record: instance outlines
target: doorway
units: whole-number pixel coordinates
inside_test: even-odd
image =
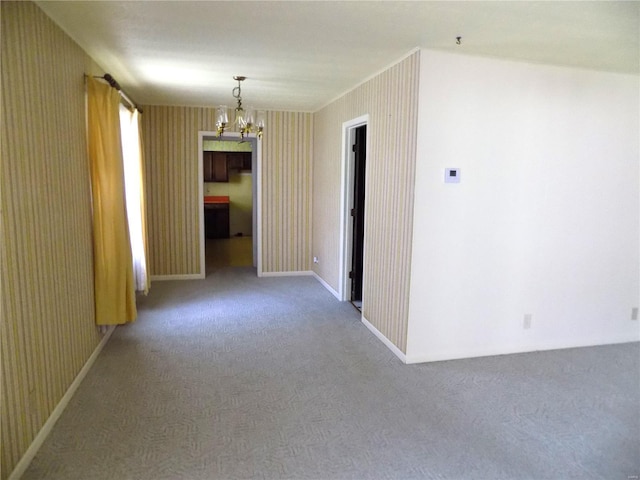
[[[199,132],[199,198],[201,221],[200,241],[201,261],[201,277],[203,278],[221,268],[232,266],[252,267],[257,269],[257,275],[261,276],[260,241],[260,223],[259,172],[261,157],[260,145],[255,136],[241,138],[232,131],[219,138],[215,132]]]
[[[358,310],[362,311],[363,304],[366,300],[363,296],[363,287],[366,281],[363,268],[366,249],[365,240],[366,169],[367,145],[367,126],[369,119],[366,114],[343,124],[342,198],[341,244],[340,259],[342,274],[340,278],[340,296],[342,300],[351,302]]]
[[[366,139],[367,125],[363,125],[355,128],[355,140],[352,147],[354,162],[353,203],[353,207],[350,212],[352,220],[352,257],[350,274],[351,284],[350,300],[353,305],[361,311],[362,307],[363,267],[364,242],[365,187],[366,159]]]

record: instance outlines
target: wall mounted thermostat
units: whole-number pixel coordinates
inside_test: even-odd
[[[444,182],[447,183],[460,183],[460,173],[461,173],[459,168],[446,168],[445,171],[445,175]]]

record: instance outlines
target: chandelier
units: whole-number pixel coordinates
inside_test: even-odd
[[[241,90],[241,83],[247,78],[243,76],[234,76],[233,78],[238,82],[238,86],[233,88],[232,93],[233,97],[237,100],[237,105],[235,109],[234,125],[240,133],[241,138],[255,131],[258,139],[262,138],[265,125],[265,112],[260,110],[256,111],[250,106],[245,110],[242,105]],[[229,122],[228,115],[228,109],[226,105],[219,105],[216,111],[216,124],[218,136],[222,135],[227,127]]]

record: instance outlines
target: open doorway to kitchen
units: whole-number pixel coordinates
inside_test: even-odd
[[[200,184],[202,208],[201,223],[201,268],[204,276],[208,276],[223,268],[230,267],[253,267],[259,270],[258,245],[259,241],[258,222],[258,176],[259,154],[258,143],[255,137],[241,138],[231,133],[218,138],[214,132],[200,132]]]

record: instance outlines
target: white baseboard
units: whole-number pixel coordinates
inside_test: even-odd
[[[458,350],[438,351],[427,354],[422,354],[414,355],[410,354],[406,356],[407,364],[423,363],[484,357],[491,356],[505,355],[567,349],[574,348],[580,348],[638,342],[640,340],[637,335],[627,336],[617,336],[604,339],[580,339],[569,341],[564,340],[560,341],[552,341],[536,344],[512,346],[505,346],[503,345],[470,350],[471,349]]]
[[[103,348],[106,344],[115,329],[115,324],[109,327],[98,345],[54,409],[49,417],[9,476],[7,480],[19,480],[26,470],[51,431],[92,366]]]
[[[316,279],[318,281],[331,293],[340,301],[342,301],[342,300],[338,292],[331,287],[325,280],[320,277],[317,273],[313,271],[312,274]]]
[[[162,281],[183,280],[199,280],[205,278],[205,274],[182,274],[178,275],[151,275],[151,281]]]
[[[310,271],[285,271],[283,272],[262,272],[261,275],[263,277],[281,277],[302,276],[312,276],[314,272]]]
[[[284,272],[263,272],[258,276],[267,277],[280,277],[303,276],[313,276],[331,293],[339,300],[342,301],[338,293],[323,279],[313,271],[286,271]]]
[[[388,348],[404,363],[407,364],[407,359],[405,354],[375,327],[362,315],[361,320],[364,325]]]
[[[530,348],[521,348],[497,349],[487,349],[452,351],[441,351],[428,354],[408,355],[406,364],[426,363],[453,360],[457,360],[502,355],[506,355],[531,352],[540,350],[542,349]]]

